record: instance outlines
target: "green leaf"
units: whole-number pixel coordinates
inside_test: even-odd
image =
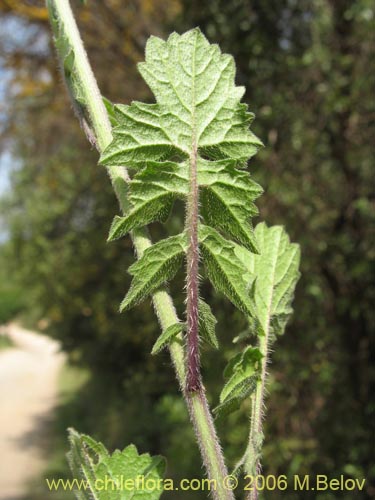
[[[168,217],[171,209],[176,198],[182,198],[188,194],[188,180],[186,177],[187,172],[186,168],[182,165],[170,162],[163,163],[149,162],[145,168],[135,176],[129,185],[129,198],[132,208],[127,216],[123,217],[116,216],[112,224],[108,240],[111,241],[123,236],[134,228],[141,227],[157,220],[164,223]]]
[[[220,401],[221,403],[233,396],[236,391],[237,386],[245,379],[251,377],[259,372],[260,364],[259,362],[263,357],[258,347],[247,346],[244,351],[235,355],[228,363],[224,371],[224,376],[228,381],[222,390],[220,397]]]
[[[240,404],[255,390],[256,383],[260,376],[260,372],[262,355],[258,347],[247,346],[244,351],[234,356],[229,362],[224,371],[224,377],[228,380],[222,390],[220,397],[220,404],[214,409],[214,413],[221,417],[239,408]]]
[[[153,245],[146,250],[141,258],[130,267],[129,271],[134,277],[130,288],[120,307],[120,312],[128,309],[146,298],[166,282],[173,278],[181,265],[187,248],[187,242],[185,232],[161,241]]]
[[[202,340],[216,349],[219,347],[215,329],[217,321],[211,310],[210,306],[202,299],[199,299],[199,333]],[[186,330],[186,323],[175,323],[162,332],[153,346],[151,354],[157,354],[163,349],[180,333]]]
[[[182,139],[181,123],[177,115],[166,107],[155,104],[145,104],[138,102],[134,102],[130,105],[115,105],[115,116],[120,125],[113,129],[114,141],[106,148],[101,157],[101,163],[108,165],[122,165],[137,167],[145,161],[156,161],[169,158],[176,155],[187,158],[189,154],[188,138]]]
[[[199,231],[199,235],[203,260],[208,276],[215,289],[225,295],[235,306],[248,315],[254,316],[254,308],[251,296],[253,292],[254,278],[242,262],[235,253],[236,245],[226,240],[215,230],[207,226],[201,225]]]
[[[165,472],[165,459],[159,456],[152,457],[148,454],[139,455],[134,445],[127,446],[123,451],[117,450],[110,455],[102,443],[96,441],[89,436],[80,434],[73,429],[69,429],[70,450],[68,454],[68,461],[74,477],[82,487],[75,490],[74,494],[78,500],[158,500],[163,491],[156,486],[160,485]],[[137,484],[138,477],[144,477],[144,483]],[[125,488],[125,484],[135,486],[129,489]],[[149,488],[148,485],[155,486],[155,488]]]
[[[237,256],[251,273],[256,276],[256,282],[254,299],[255,301],[256,313],[262,332],[266,334],[270,332],[276,335],[284,334],[286,324],[292,312],[291,304],[293,299],[295,286],[299,278],[300,249],[298,244],[290,243],[288,235],[281,226],[267,227],[266,223],[259,223],[254,231],[260,250],[260,255],[254,255],[242,247],[237,246],[235,252]]]
[[[258,249],[250,221],[251,218],[259,213],[254,201],[263,191],[261,187],[251,179],[248,173],[239,170],[225,161],[216,162],[200,161],[198,173],[201,189],[201,197],[202,213],[205,223],[222,231],[244,245],[252,251],[258,254]]]
[[[153,221],[158,220],[162,222],[166,221],[170,213],[174,201],[173,196],[167,193],[162,193],[154,193],[154,197],[143,204],[142,203],[138,205],[125,217],[115,216],[111,226],[108,238],[108,241],[112,241],[124,236],[133,229],[141,227]]]
[[[113,130],[113,142],[103,151],[100,162],[108,166],[124,165],[133,169],[135,174],[128,184],[128,197],[131,208],[125,217],[115,217],[109,235],[110,240],[124,236],[127,232],[155,221],[165,222],[176,199],[183,199],[188,205],[193,196],[191,180],[197,176],[201,214],[195,214],[195,218],[201,216],[206,225],[201,227],[200,235],[201,252],[208,276],[216,289],[224,294],[246,315],[255,315],[251,295],[255,280],[234,253],[235,245],[224,238],[234,239],[256,253],[258,249],[250,218],[258,213],[254,203],[262,190],[242,168],[263,144],[249,129],[254,115],[248,112],[246,104],[240,102],[245,89],[235,85],[235,65],[232,57],[222,53],[217,45],[209,43],[198,28],[181,35],[174,33],[165,41],[152,36],[147,43],[145,62],[139,64],[139,71],[155,95],[156,104],[133,102],[129,105],[110,106],[110,111],[117,123]],[[175,248],[164,262],[158,248],[155,260],[149,252],[139,267],[132,267],[133,271],[139,269],[128,294],[122,304],[121,310],[130,307],[175,275],[184,253]],[[214,319],[201,321],[201,336],[215,347],[217,342],[214,332]]]
[[[195,133],[197,146],[206,152],[210,151],[214,160],[219,156],[231,158],[249,158],[262,144],[248,129],[252,116],[247,111],[247,107],[239,102],[244,93],[244,88],[234,86],[235,66],[232,56],[221,53],[218,46],[210,44],[198,28],[181,35],[173,33],[166,42],[156,37],[150,37],[146,47],[146,62],[139,64],[139,70],[156,97],[158,103],[167,108],[179,119],[179,144],[186,152],[191,149],[191,136]]]
[[[146,62],[138,64],[139,70],[156,97],[157,104],[146,104],[134,102],[129,106],[121,105],[115,106],[116,116],[120,125],[113,130],[114,140],[102,154],[101,163],[108,165],[136,165],[144,161],[169,159],[174,155],[184,158],[189,158],[194,142],[204,155],[213,159],[224,158],[242,160],[248,160],[262,145],[261,141],[250,132],[249,127],[254,115],[247,112],[247,105],[239,103],[244,93],[244,88],[235,86],[235,65],[232,57],[221,53],[218,46],[210,44],[198,28],[181,35],[174,33],[165,41],[151,36],[146,45]]]
[[[157,103],[149,104],[134,102],[130,105],[116,105],[111,112],[118,124],[113,130],[113,141],[102,154],[101,163],[107,165],[124,165],[142,171],[129,183],[129,194],[133,208],[123,219],[116,218],[110,232],[110,239],[121,237],[132,229],[146,225],[153,221],[165,221],[176,198],[183,198],[188,195],[190,162],[196,155],[194,147],[198,147],[198,182],[200,190],[202,214],[206,222],[253,250],[258,251],[249,219],[258,213],[253,202],[261,193],[260,187],[252,181],[247,173],[237,170],[263,145],[248,128],[254,116],[247,112],[247,105],[239,103],[245,88],[235,86],[235,65],[232,57],[221,53],[217,45],[211,45],[198,28],[181,35],[174,33],[165,41],[155,37],[150,38],[146,47],[146,62],[139,64],[139,70],[155,95]]]
[[[152,349],[151,354],[153,355],[157,354],[162,350],[181,332],[186,329],[186,323],[176,323],[171,325],[166,329],[162,333],[158,338],[155,343]]]
[[[111,124],[113,127],[118,125],[118,122],[117,118],[115,114],[115,107],[113,103],[110,100],[103,96],[102,98]]]
[[[216,349],[218,349],[219,345],[215,331],[216,327],[217,321],[210,307],[203,299],[199,299],[199,333],[201,338],[211,346]]]

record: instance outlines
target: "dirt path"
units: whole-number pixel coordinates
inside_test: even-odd
[[[0,500],[18,500],[24,492],[26,483],[31,479],[42,472],[45,465],[40,444],[43,436],[43,428],[57,400],[57,375],[64,361],[64,355],[59,352],[59,346],[57,342],[42,335],[26,330],[15,324],[6,327],[6,332],[14,343],[14,347],[0,351]]]

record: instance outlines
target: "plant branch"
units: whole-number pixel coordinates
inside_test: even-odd
[[[83,109],[83,113],[88,112],[88,121],[84,116],[82,121],[86,133],[89,137],[93,135],[97,147],[100,152],[111,142],[112,138],[111,126],[94,76],[92,71],[68,0],[47,0],[51,23],[56,35],[61,31],[74,55],[74,61],[75,75],[78,80],[83,99],[87,109]],[[182,345],[182,336],[180,335],[170,344],[170,353],[177,377],[187,400],[189,411],[197,436],[200,449],[207,472],[209,478],[215,481],[216,487],[211,492],[215,500],[234,500],[233,492],[225,490],[223,480],[227,473],[223,457],[208,406],[203,388],[197,393],[186,394],[184,390],[186,377],[184,349]],[[166,291],[162,290],[153,294],[153,304],[161,326],[163,330],[176,323],[178,319],[172,300]],[[125,194],[125,187],[129,177],[126,169],[122,167],[111,167],[107,170],[119,202],[122,211],[126,212],[129,206]],[[142,256],[145,250],[152,245],[146,231],[142,229],[133,230],[131,235],[138,259]],[[72,94],[75,106],[82,107]]]
[[[255,392],[252,399],[252,407],[250,429],[249,438],[245,461],[245,467],[246,473],[254,477],[261,474],[260,454],[263,442],[263,424],[262,424],[265,393],[265,387],[267,372],[268,355],[269,329],[268,327],[267,333],[259,338],[259,349],[263,356],[261,363],[261,376],[256,386]],[[250,490],[248,495],[247,500],[258,500],[258,492],[255,481],[253,490]]]
[[[260,458],[264,435],[262,422],[264,413],[263,408],[264,408],[265,390],[269,353],[268,345],[269,347],[270,326],[269,321],[264,335],[259,336],[258,346],[262,355],[261,366],[261,375],[256,385],[255,391],[252,397],[252,405],[249,437],[247,449],[245,453],[245,459],[244,464],[246,473],[254,477],[261,474],[261,467]],[[254,489],[249,491],[247,500],[258,500],[258,492],[255,481]]]

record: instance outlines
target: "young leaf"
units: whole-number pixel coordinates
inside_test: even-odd
[[[186,329],[186,323],[175,323],[170,326],[165,330],[161,334],[156,341],[153,346],[151,353],[153,355],[157,354],[163,349],[181,332]]]
[[[260,375],[260,361],[263,357],[258,348],[249,346],[244,351],[234,356],[229,362],[224,371],[224,377],[228,380],[221,392],[220,397],[220,404],[213,410],[218,416],[222,416],[235,410],[240,406],[241,402],[249,396],[255,389],[257,381]]]
[[[130,267],[129,271],[134,277],[130,288],[120,307],[120,312],[128,309],[143,300],[166,282],[173,278],[181,265],[183,261],[187,246],[186,235],[183,233],[161,241],[153,245],[146,250],[141,258]]]
[[[166,42],[152,36],[146,45],[146,62],[138,65],[141,74],[152,90],[159,104],[165,106],[177,116],[179,121],[179,145],[185,152],[191,149],[191,135],[196,135],[196,142],[199,148],[210,152],[213,159],[218,156],[248,159],[263,144],[247,129],[252,116],[248,114],[246,105],[239,103],[245,88],[234,86],[235,66],[232,56],[221,54],[218,45],[211,45],[197,28],[181,35],[173,33]]]
[[[129,191],[133,209],[125,218],[116,219],[110,233],[110,240],[120,237],[130,230],[156,220],[163,221],[168,215],[175,198],[188,196],[188,183],[191,158],[197,156],[198,170],[198,186],[201,192],[202,215],[208,223],[257,252],[257,248],[249,219],[258,212],[253,203],[262,191],[245,173],[235,167],[244,164],[263,144],[250,132],[249,126],[254,116],[247,112],[247,105],[239,103],[245,88],[234,86],[235,67],[233,57],[221,53],[217,45],[210,45],[198,28],[181,35],[172,34],[166,42],[153,36],[149,39],[146,49],[146,62],[139,64],[139,70],[156,97],[156,105],[133,102],[130,106],[116,105],[113,110],[118,124],[113,130],[113,141],[101,155],[101,163],[107,165],[124,165],[145,170],[130,182]],[[203,155],[213,161],[203,160]]]
[[[199,332],[203,341],[216,349],[219,347],[216,335],[215,328],[217,321],[211,310],[210,306],[206,302],[199,298]],[[178,333],[186,330],[186,323],[175,323],[162,332],[155,343],[150,354],[157,354],[169,344]]]
[[[111,456],[101,442],[97,442],[89,436],[80,434],[73,429],[69,429],[70,450],[68,454],[68,460],[73,476],[83,487],[74,491],[77,500],[139,500],[143,499],[152,500],[158,500],[163,492],[162,489],[150,488],[146,485],[158,485],[158,481],[162,479],[165,471],[165,459],[159,456],[152,457],[148,454],[139,455],[135,446],[131,444],[122,451],[116,450]],[[135,487],[127,490],[123,485],[130,484],[131,479]],[[144,477],[144,483],[136,484],[140,477]]]
[[[257,317],[263,334],[270,331],[277,336],[284,333],[286,324],[292,312],[291,304],[293,299],[294,291],[299,275],[300,250],[299,245],[290,242],[287,234],[281,226],[267,227],[266,223],[259,223],[254,231],[260,250],[260,255],[254,255],[242,247],[236,246],[235,253],[250,272],[256,276],[255,293],[254,297]]]
[[[232,303],[247,315],[254,316],[254,308],[251,296],[253,290],[254,278],[235,253],[236,246],[232,243],[226,240],[215,230],[207,226],[201,225],[200,230],[200,241],[203,260],[209,279],[217,291],[224,293]]]
[[[215,328],[217,321],[211,310],[210,306],[202,299],[199,299],[199,332],[203,341],[216,349],[219,347],[216,335]],[[186,323],[175,323],[162,332],[155,343],[150,354],[157,354],[169,344],[178,333],[186,330]]]

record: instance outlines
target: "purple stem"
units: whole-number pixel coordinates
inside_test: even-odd
[[[190,185],[186,223],[189,241],[189,245],[187,255],[187,303],[186,307],[187,323],[187,375],[186,388],[187,392],[198,392],[201,388],[200,360],[199,345],[199,312],[198,308],[199,294],[199,255],[198,232],[198,219],[199,197],[197,175],[197,146],[193,143],[193,150],[190,159]]]

